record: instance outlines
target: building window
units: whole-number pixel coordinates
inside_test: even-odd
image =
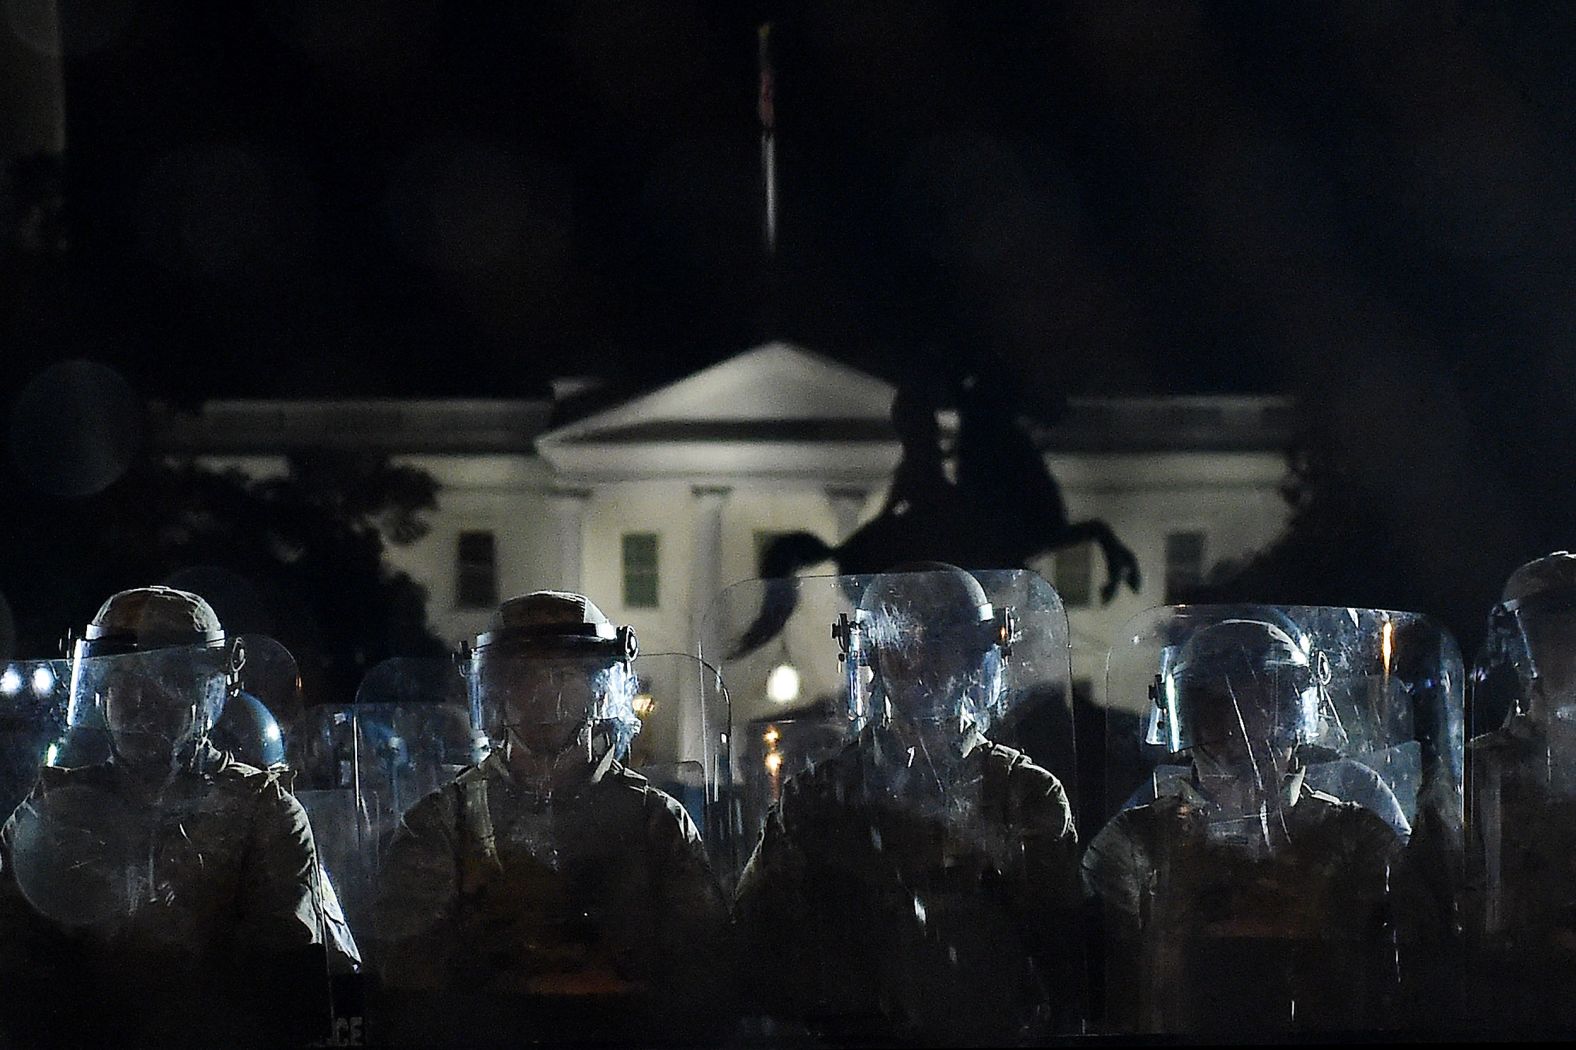
[[[1058,550],[1055,554],[1053,572],[1055,586],[1066,607],[1081,607],[1090,605],[1092,594],[1092,544],[1086,542]]]
[[[496,549],[494,533],[488,531],[465,531],[458,534],[456,562],[456,605],[461,608],[484,608],[496,606],[498,599]]]
[[[654,533],[625,533],[622,538],[623,604],[625,608],[657,608],[659,595],[658,536]]]
[[[1190,592],[1204,581],[1204,533],[1199,531],[1169,532],[1165,539],[1165,596],[1168,603],[1185,600]]]

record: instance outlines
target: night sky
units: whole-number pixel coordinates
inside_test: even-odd
[[[779,3],[531,2],[487,9],[432,2],[167,3],[65,0],[68,252],[62,259],[8,261],[0,307],[0,376],[13,390],[54,360],[90,358],[119,368],[140,395],[192,405],[212,396],[542,396],[553,376],[595,374],[627,394],[783,336],[892,379],[979,371],[1011,412],[1034,415],[1066,395],[1276,391],[1295,395],[1324,480],[1323,522],[1301,537],[1299,582],[1271,571],[1254,595],[1446,610],[1453,627],[1476,621],[1512,567],[1542,551],[1576,546],[1576,258],[1576,4],[1548,3],[972,3],[785,0]],[[756,26],[773,21],[782,239],[774,259],[762,251]]]
[[[1329,385],[1382,323],[1385,355],[1412,367],[1414,353],[1454,383],[1468,350],[1497,343],[1539,365],[1537,344],[1570,332],[1573,84],[1568,71],[1576,10],[1565,4],[956,3],[700,3],[681,0],[510,4],[482,13],[443,3],[96,3],[66,4],[69,195],[74,246],[70,295],[53,297],[45,356],[95,355],[163,395],[531,395],[552,375],[593,372],[635,387],[685,373],[773,335],[786,335],[880,373],[954,356],[1002,372],[1036,392],[1292,390]],[[761,253],[755,25],[775,20],[782,243],[772,266]]]

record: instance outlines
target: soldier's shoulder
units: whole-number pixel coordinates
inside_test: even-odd
[[[69,766],[46,765],[39,767],[34,791],[47,790],[68,786],[90,786],[108,783],[111,778],[111,771],[104,763],[97,763],[89,765]]]
[[[1061,825],[1068,831],[1072,826],[1071,807],[1063,784],[1052,772],[1036,763],[1023,751],[992,741],[985,741],[978,747],[987,779],[999,778],[1005,789],[1006,803],[1011,811],[1032,819],[1037,818]]]
[[[1022,791],[1049,791],[1061,796],[1064,792],[1061,782],[1051,771],[1035,762],[1027,753],[1003,744],[986,740],[979,747],[986,768],[1005,773],[1009,784]]]
[[[1362,804],[1344,800],[1319,790],[1305,790],[1292,812],[1306,823],[1320,825],[1332,831],[1346,841],[1358,841],[1382,846],[1399,845],[1401,841],[1394,828],[1375,812]]]

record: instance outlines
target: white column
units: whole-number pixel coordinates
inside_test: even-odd
[[[718,486],[694,486],[692,490],[694,516],[693,535],[694,539],[693,558],[690,577],[691,635],[691,652],[698,652],[702,626],[706,614],[721,589],[722,512],[732,489]]]
[[[574,489],[559,489],[549,493],[549,502],[556,518],[559,541],[559,571],[553,586],[558,589],[579,593],[582,587],[583,559],[583,532],[585,508],[590,495],[590,491]]]
[[[868,490],[855,487],[839,487],[835,486],[826,488],[826,494],[836,519],[837,543],[844,541],[854,532],[868,497]]]
[[[705,617],[721,588],[722,513],[731,489],[723,486],[694,486],[692,490],[694,517],[693,533],[694,541],[689,597],[691,618],[690,654],[699,654]],[[681,729],[684,752],[689,755],[706,754],[703,742],[704,734],[698,692],[685,696]]]

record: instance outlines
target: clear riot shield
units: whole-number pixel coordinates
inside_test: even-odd
[[[40,765],[58,764],[61,743],[66,731],[71,679],[69,662],[61,659],[48,660],[23,660],[8,662],[0,672],[0,806],[7,817],[27,794],[36,779]]]
[[[1472,953],[1470,1019],[1502,1031],[1541,1034],[1576,1027],[1576,1010],[1567,991],[1576,979],[1576,892],[1569,877],[1576,857],[1576,588],[1562,585],[1498,604],[1490,615],[1487,630],[1472,673],[1473,736],[1468,749],[1469,876],[1465,898]]]
[[[1068,627],[1055,589],[1030,571],[951,571],[758,580],[730,587],[718,598],[707,621],[702,650],[730,685],[737,836],[745,852],[734,898],[754,1015],[836,1039],[1007,1042],[1081,1028],[1087,987],[1077,920],[1076,843],[1066,786],[1076,783],[1070,701]]]
[[[721,823],[711,770],[718,768],[716,734],[727,706],[718,679],[691,656],[641,654],[617,704],[598,704],[583,726],[566,715],[548,750],[526,754],[512,727],[494,741],[473,732],[470,711],[454,703],[379,703],[376,668],[349,709],[354,777],[367,857],[372,966],[378,986],[368,1013],[369,1038],[397,1043],[486,1045],[517,1042],[523,1031],[538,1039],[588,1041],[690,1037],[721,1017],[719,989],[726,978],[726,902],[712,872],[699,829]],[[553,679],[555,713],[568,712],[569,685]],[[464,688],[453,661],[446,670]],[[605,722],[622,712],[614,733]]]
[[[78,1035],[184,1044],[197,1017],[209,1025],[204,1038],[249,1044],[320,1039],[328,1032],[327,918],[309,822],[288,792],[288,781],[241,764],[210,742],[246,682],[242,651],[256,654],[255,670],[278,669],[288,654],[269,640],[252,637],[219,650],[183,647],[60,661],[66,688],[50,702],[65,731],[45,747],[45,763],[0,835],[0,889],[12,948],[19,938],[40,964],[8,984],[14,996],[37,999],[44,1015],[61,988],[77,987],[73,1000],[95,1004],[73,1020]],[[248,718],[229,725],[237,747],[278,748],[278,725],[269,715],[247,709]],[[60,1030],[28,1036],[59,1038]]]
[[[1450,635],[1417,614],[1338,608],[1243,606],[1174,606],[1150,610],[1125,624],[1107,660],[1108,798],[1129,800],[1090,843],[1082,863],[1085,890],[1100,903],[1106,961],[1103,1024],[1116,1031],[1176,1034],[1360,1030],[1420,1023],[1406,1005],[1444,980],[1430,956],[1449,949],[1453,920],[1451,895],[1460,865],[1462,688],[1465,674]]]

